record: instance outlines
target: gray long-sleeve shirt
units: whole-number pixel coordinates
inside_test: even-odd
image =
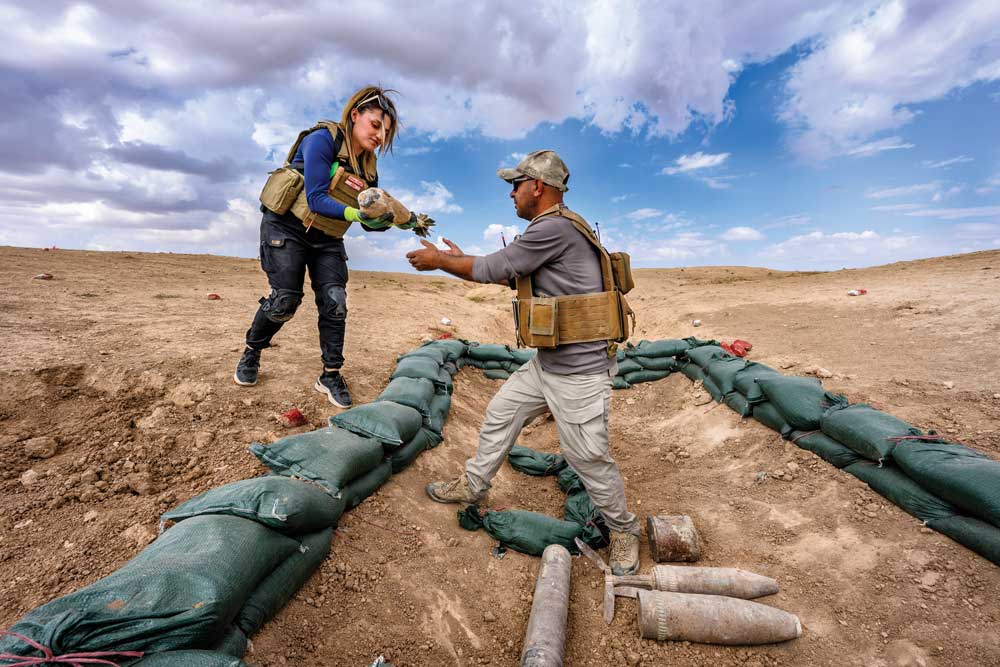
[[[533,221],[519,238],[500,251],[475,259],[472,272],[475,281],[483,283],[497,283],[517,277],[532,276],[534,296],[560,296],[604,291],[600,262],[597,251],[566,217],[552,215]],[[538,349],[538,358],[543,370],[560,375],[607,373],[615,361],[607,357],[607,344],[601,341],[560,345],[553,349]]]

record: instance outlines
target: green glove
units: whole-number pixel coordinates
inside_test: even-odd
[[[391,226],[393,217],[391,211],[376,218],[368,218],[361,210],[346,205],[344,213],[344,219],[350,222],[359,222],[370,228],[379,229]]]

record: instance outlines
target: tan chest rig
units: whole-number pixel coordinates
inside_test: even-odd
[[[336,147],[340,125],[330,121],[322,121],[311,128],[300,133],[290,150],[283,166],[271,172],[260,196],[261,203],[276,214],[282,215],[290,212],[301,220],[306,228],[316,227],[325,233],[336,238],[342,238],[350,226],[351,222],[318,214],[309,209],[302,173],[290,165],[303,139],[313,131],[324,129],[330,132]],[[328,194],[337,201],[348,206],[359,208],[358,193],[371,186],[363,179],[347,171],[343,165],[350,164],[345,142],[341,141],[337,157],[338,166],[332,175]]]
[[[616,343],[626,341],[635,326],[635,316],[624,296],[634,285],[630,268],[630,259],[628,253],[608,253],[585,220],[561,204],[557,204],[535,217],[532,222],[544,216],[555,214],[569,219],[576,230],[583,234],[599,253],[604,292],[548,297],[533,296],[533,284],[530,276],[515,278],[517,296],[513,301],[513,305],[518,346],[549,349],[566,344],[608,340],[608,356],[613,356],[617,347]]]

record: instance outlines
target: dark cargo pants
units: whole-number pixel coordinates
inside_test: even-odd
[[[318,312],[318,326],[322,359],[325,368],[337,369],[342,367],[347,311],[346,287],[348,280],[347,256],[342,239],[336,239],[316,229],[307,229],[296,219],[292,222],[266,211],[261,224],[260,255],[261,268],[267,273],[271,294],[260,299],[260,305],[246,336],[246,346],[258,350],[269,347],[272,338],[295,313],[302,300],[305,275],[307,268]]]

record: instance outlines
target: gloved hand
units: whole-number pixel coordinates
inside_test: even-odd
[[[430,228],[435,225],[435,221],[424,214],[417,215],[411,212],[410,217],[408,221],[397,225],[400,229],[413,230],[415,234],[423,238],[429,237],[430,232]]]
[[[346,206],[344,213],[344,219],[350,222],[359,222],[370,228],[379,229],[392,225],[393,214],[389,212],[374,218],[369,218],[357,208]]]

